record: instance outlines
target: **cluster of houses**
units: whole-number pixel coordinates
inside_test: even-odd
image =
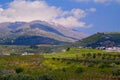
[[[104,50],[108,52],[120,52],[120,47],[98,47],[95,49]]]
[[[34,55],[34,53],[31,53],[25,52],[20,55]]]
[[[110,47],[106,48],[106,51],[111,52],[120,52],[120,47]]]
[[[104,50],[108,52],[120,52],[120,46],[109,47],[105,47],[104,46],[100,47],[96,47],[95,49],[102,50]],[[85,47],[79,46],[79,48],[93,48],[91,47]]]
[[[21,56],[28,55],[34,55],[34,53],[31,53],[25,52],[21,54],[13,53],[15,54],[4,53],[6,54],[2,54],[8,56],[13,55],[11,56],[18,55],[23,55]]]

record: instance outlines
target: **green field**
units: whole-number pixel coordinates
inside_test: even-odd
[[[25,56],[19,55],[7,56],[1,55],[0,58],[0,80],[119,80],[120,76],[120,53],[114,52],[106,52],[101,50],[87,49],[71,48],[64,52],[63,52],[48,54],[27,55]]]

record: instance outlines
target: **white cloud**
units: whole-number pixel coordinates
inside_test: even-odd
[[[70,15],[71,13],[74,17],[80,19],[78,18],[82,18],[86,16],[86,12],[84,10],[78,9],[73,9],[70,11]]]
[[[82,27],[86,26],[86,23],[84,22],[82,22],[78,20],[74,17],[70,16],[72,17],[63,18],[57,19],[53,22],[59,23],[59,21],[62,25],[66,26],[70,26],[73,27],[71,26],[78,27],[76,26]]]
[[[0,14],[3,10],[3,8],[0,8]]]
[[[87,14],[86,11],[85,11],[81,9],[73,9],[70,11],[66,12],[66,14],[62,13],[65,15],[63,17],[55,19],[55,20],[52,21],[58,23],[60,22],[62,25],[66,26],[70,26],[73,27],[71,26],[77,27],[75,26],[83,27],[87,26],[85,22],[80,21],[80,19],[86,17]]]
[[[119,3],[120,3],[120,0],[115,0]]]
[[[87,11],[96,12],[96,8],[91,8]]]
[[[74,0],[77,2],[89,2],[91,0]]]
[[[39,20],[46,21],[50,22],[53,21],[64,26],[69,27],[81,27],[86,26],[86,23],[79,20],[82,20],[80,19],[86,17],[87,13],[87,11],[80,9],[73,9],[69,11],[65,11],[58,7],[54,6],[49,6],[45,1],[35,0],[37,1],[19,0],[14,0],[14,1],[8,4],[8,8],[5,9],[1,8],[0,9],[0,22],[13,21],[11,22],[16,21],[27,21],[27,22],[35,20]],[[93,7],[91,10],[92,12],[96,11]]]
[[[109,4],[113,2],[118,3],[120,3],[120,0],[74,0],[72,1],[79,2],[89,2],[98,3],[105,4]]]
[[[113,0],[94,0],[95,3],[109,3]]]
[[[17,0],[9,4],[9,8],[5,9],[2,13],[1,15],[8,18],[8,20],[12,21],[16,21],[16,20],[20,21],[24,20],[24,21],[39,20],[37,19],[45,20],[49,20],[58,16],[59,12],[59,8],[57,8],[53,6],[49,6],[43,1],[36,1],[32,2],[28,1],[22,1],[24,0],[20,1],[21,0],[17,1]]]

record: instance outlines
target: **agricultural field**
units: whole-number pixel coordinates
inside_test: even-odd
[[[116,52],[106,52],[101,50],[89,49],[70,48],[68,48],[65,52],[53,53],[49,54],[45,54],[27,55],[23,55],[25,56],[19,55],[6,56],[2,55],[0,57],[0,80],[119,80],[120,78],[120,53]]]
[[[20,55],[26,52],[28,53],[39,54],[47,53],[51,53],[56,52],[54,53],[59,52],[60,52],[64,49],[66,49],[66,46],[62,45],[57,46],[59,45],[44,46],[38,46],[40,45],[36,46],[25,46],[21,45],[23,46],[11,45],[0,45],[0,55]]]

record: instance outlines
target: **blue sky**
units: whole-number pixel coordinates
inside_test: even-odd
[[[34,20],[41,20],[50,22],[54,22],[65,26],[68,27],[73,28],[80,31],[88,34],[92,34],[98,32],[120,32],[120,0],[14,0],[16,1],[10,0],[0,0],[0,16],[1,22],[12,21],[29,21],[27,22]],[[19,5],[16,5],[17,4]],[[39,6],[40,5],[42,6]],[[23,9],[24,8],[26,9]]]

